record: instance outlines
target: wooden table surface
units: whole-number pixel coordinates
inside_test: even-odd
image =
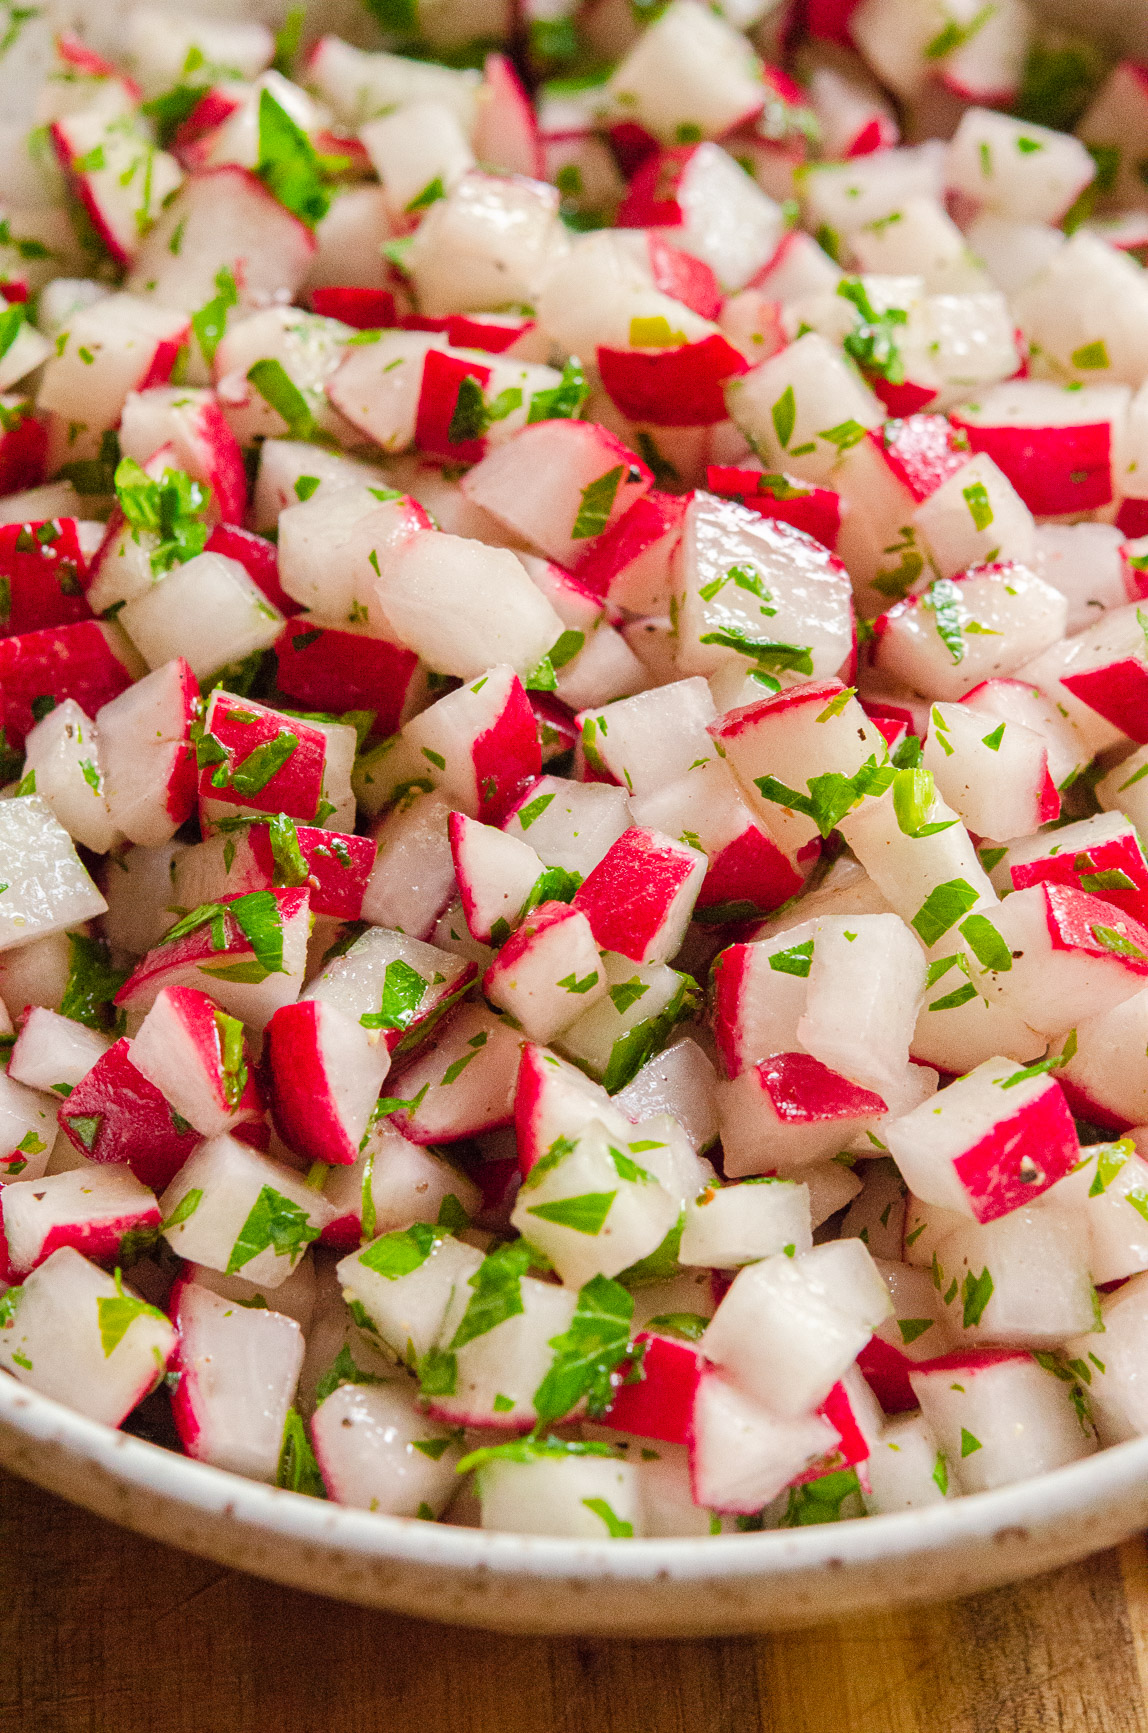
[[[0,1733],[512,1733],[890,1733],[1148,1733],[1148,1551],[1141,1541],[1037,1581],[959,1602],[760,1639],[627,1643],[508,1637],[439,1628],[281,1589],[141,1539],[0,1474]]]

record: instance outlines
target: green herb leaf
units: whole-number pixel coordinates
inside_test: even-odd
[[[276,1481],[277,1486],[312,1497],[326,1498],[326,1489],[301,1416],[292,1406],[286,1415]]]
[[[216,294],[191,316],[192,329],[202,354],[209,366],[213,362],[218,345],[225,333],[229,309],[238,304],[239,296],[234,274],[225,265],[215,275]]]
[[[634,1533],[633,1524],[619,1518],[606,1500],[599,1497],[582,1498],[582,1505],[588,1509],[604,1523],[611,1538],[632,1538]]]
[[[777,440],[783,449],[788,447],[794,431],[796,420],[796,404],[793,388],[789,384],[771,408],[771,417]]]
[[[539,1437],[531,1434],[496,1445],[482,1447],[466,1455],[457,1465],[456,1472],[461,1475],[479,1469],[487,1463],[508,1462],[519,1464],[528,1464],[539,1460],[589,1456],[618,1459],[618,1451],[607,1442],[570,1440],[548,1437]]]
[[[117,1267],[114,1273],[116,1296],[101,1296],[97,1302],[98,1327],[105,1357],[110,1357],[123,1339],[133,1322],[140,1316],[149,1315],[167,1323],[166,1315],[140,1298],[124,1293],[121,1270]]]
[[[203,551],[210,532],[205,516],[210,500],[210,490],[181,470],[166,469],[159,480],[152,479],[133,458],[123,458],[116,466],[113,479],[118,504],[127,522],[135,532],[145,531],[158,537],[158,544],[150,556],[151,571],[157,575],[193,558]]]
[[[429,1224],[415,1223],[406,1229],[388,1233],[368,1246],[359,1254],[359,1261],[368,1269],[392,1281],[408,1275],[421,1266],[445,1237]]]
[[[581,490],[581,501],[571,533],[571,538],[577,540],[593,538],[602,533],[607,526],[624,473],[623,465],[617,465]]]
[[[264,357],[256,361],[247,371],[246,379],[264,400],[286,422],[288,437],[303,441],[313,440],[318,432],[315,416],[304,394],[289,376],[281,362],[276,359]]]
[[[268,1186],[263,1186],[231,1251],[225,1273],[229,1275],[237,1274],[253,1259],[270,1248],[277,1257],[287,1256],[293,1265],[307,1245],[319,1237],[320,1229],[312,1225],[305,1209]]]
[[[911,923],[924,945],[930,948],[946,932],[971,910],[979,899],[979,895],[964,879],[955,879],[935,886],[913,918]]]
[[[988,917],[981,914],[973,914],[961,923],[959,930],[976,958],[983,968],[1002,973],[1012,971],[1012,957],[1008,946],[999,932]]]
[[[587,1236],[597,1236],[601,1231],[618,1192],[589,1193],[529,1207],[527,1212],[555,1225],[559,1225]]]
[[[602,1413],[612,1400],[613,1390],[610,1374],[625,1360],[629,1352],[629,1329],[634,1307],[633,1299],[622,1285],[604,1276],[596,1276],[580,1290],[576,1309],[568,1330],[548,1344],[556,1351],[550,1368],[534,1395],[533,1402],[540,1424],[560,1419],[586,1398],[591,1416]]]
[[[921,598],[921,606],[933,610],[937,632],[948,649],[953,663],[958,664],[963,660],[966,649],[962,630],[959,589],[952,579],[942,578],[936,580]]]
[[[552,388],[535,392],[531,397],[527,419],[528,425],[551,419],[567,419],[578,418],[589,392],[581,365],[575,357],[565,362],[560,383]]]
[[[395,959],[386,965],[382,990],[380,1011],[360,1016],[360,1025],[369,1028],[406,1030],[415,1019],[428,987],[428,982],[408,964],[400,959]]]
[[[811,817],[823,836],[828,837],[841,819],[863,798],[877,796],[885,792],[893,782],[896,772],[891,764],[879,764],[872,754],[852,778],[834,772],[811,778],[808,783],[809,795],[803,795],[770,776],[753,779],[765,799]]]
[[[455,1352],[525,1310],[521,1295],[521,1280],[532,1264],[532,1251],[527,1241],[520,1239],[498,1246],[489,1253],[468,1281],[473,1294],[449,1344],[449,1351]]]
[[[260,94],[258,122],[258,156],[255,172],[276,199],[311,228],[315,228],[330,208],[331,196],[324,184],[321,161],[309,138],[265,87]]]
[[[60,1005],[60,1015],[103,1033],[120,1033],[125,1015],[116,1009],[114,1000],[127,978],[127,971],[116,970],[111,966],[109,948],[103,940],[68,932],[70,958],[67,984]]]
[[[963,1306],[963,1328],[968,1329],[979,1323],[994,1290],[993,1280],[987,1268],[984,1268],[979,1277],[974,1277],[971,1270],[966,1272],[961,1291]]]
[[[348,1345],[344,1343],[330,1368],[318,1381],[316,1388],[316,1406],[320,1405],[343,1384],[376,1385],[388,1383],[387,1379],[359,1368],[354,1360]]]

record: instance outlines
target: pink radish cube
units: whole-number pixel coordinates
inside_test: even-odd
[[[164,1237],[176,1252],[229,1276],[236,1275],[269,1289],[280,1287],[334,1215],[334,1209],[299,1174],[230,1136],[224,1135],[202,1142],[161,1197]]]
[[[432,1050],[417,1057],[391,1084],[405,1104],[396,1111],[395,1124],[409,1140],[421,1144],[456,1141],[512,1122],[515,1090],[522,1040],[520,1033],[482,1006],[465,1006],[439,1031]]]
[[[920,1198],[981,1222],[989,1222],[1031,1202],[1068,1173],[1079,1157],[1079,1140],[1062,1091],[1054,1078],[1040,1071],[1033,1075],[1005,1058],[991,1059],[935,1097],[883,1127],[884,1139],[910,1189]]]
[[[451,797],[453,806],[486,823],[499,823],[541,771],[540,729],[520,678],[512,667],[502,664],[449,693],[406,725],[402,738],[423,776]]]
[[[298,622],[288,624],[275,644],[280,689],[302,707],[342,714],[348,710],[367,709],[375,711],[375,730],[386,737],[394,732],[407,720],[417,692],[418,658],[412,650],[373,636]]]
[[[181,1290],[176,1318],[179,1329],[177,1368],[181,1375],[171,1407],[182,1442],[190,1457],[257,1480],[274,1481],[279,1463],[284,1427],[301,1370],[305,1344],[298,1322],[266,1307],[249,1308],[229,1301],[203,1287],[187,1283]]]
[[[607,980],[599,958],[597,942],[586,914],[563,903],[547,902],[532,912],[506,943],[483,975],[483,992],[491,1002],[512,1015],[532,1041],[548,1042],[607,994]]]
[[[635,1383],[624,1382],[617,1387],[612,1402],[602,1418],[602,1423],[619,1431],[679,1444],[689,1444],[693,1435],[693,1415],[700,1385],[706,1374],[706,1362],[692,1343],[650,1331],[639,1331],[634,1342],[645,1350],[639,1363],[639,1375]]]
[[[1001,944],[992,944],[980,960],[985,969],[979,978],[986,996],[1002,1000],[1031,1026],[1050,1036],[1062,1034],[1080,1018],[1099,1014],[1140,992],[1148,973],[1148,928],[1104,900],[1062,884],[1039,883],[1012,893],[992,916]]]
[[[26,1180],[4,1186],[0,1192],[0,1230],[6,1243],[9,1278],[25,1276],[62,1246],[71,1246],[95,1262],[117,1261],[126,1236],[131,1235],[143,1240],[159,1228],[161,1218],[154,1194],[122,1168],[91,1169],[87,1167],[37,1180]]]
[[[421,1044],[441,1017],[475,980],[475,965],[399,931],[372,926],[347,949],[336,956],[305,987],[302,999],[322,1001],[365,1029],[381,1031],[382,1043],[389,1052],[405,1052]]]
[[[94,1065],[72,1091],[59,1113],[59,1126],[81,1155],[94,1162],[125,1164],[140,1182],[159,1191],[166,1187],[202,1139],[188,1121],[177,1115],[159,1089],[137,1069],[130,1059],[131,1043],[125,1039],[116,1042]]]
[[[169,840],[194,810],[197,777],[191,731],[200,703],[198,684],[187,662],[179,657],[143,678],[101,707],[96,716],[104,768],[104,794],[115,824],[130,841],[153,848]]]
[[[465,495],[565,567],[572,569],[594,541],[617,522],[631,505],[650,490],[654,478],[646,465],[605,428],[585,421],[546,421],[525,429],[486,457],[467,474],[462,484]]]
[[[263,1119],[264,1103],[240,1024],[220,1011],[208,994],[189,987],[171,986],[160,991],[139,1027],[131,1047],[131,1063],[164,1094],[174,1110],[205,1137],[215,1136],[246,1121]]]
[[[578,890],[573,906],[587,916],[599,948],[614,951],[639,963],[665,961],[679,949],[706,871],[705,857],[700,852],[661,833],[634,827],[623,834]]]
[[[314,1449],[328,1493],[340,1505],[407,1518],[424,1517],[429,1509],[437,1517],[453,1497],[457,1486],[455,1468],[462,1455],[455,1432],[426,1418],[412,1389],[397,1378],[386,1384],[343,1383],[321,1403],[310,1424]]]
[[[315,819],[322,799],[327,743],[322,731],[251,700],[238,698],[217,688],[209,702],[198,757],[200,765],[199,797],[210,814],[218,806],[229,805],[281,813],[306,822]]]
[[[240,898],[231,897],[197,911],[171,929],[171,934],[139,963],[115,1000],[129,1009],[130,1016],[146,1013],[163,987],[189,985],[208,992],[221,1006],[250,1025],[262,1029],[280,1004],[293,1002],[302,983],[310,921],[309,894],[305,889],[275,889]]]
[[[0,722],[10,743],[19,746],[37,719],[34,707],[42,698],[73,699],[88,715],[95,716],[102,706],[126,690],[142,670],[139,660],[123,634],[111,623],[82,621],[74,624],[46,628],[0,639]]]
[[[1008,1485],[1081,1459],[1095,1450],[1095,1436],[1078,1420],[1068,1386],[1038,1364],[1030,1354],[1006,1350],[961,1351],[927,1363],[909,1375],[923,1413],[962,1492],[971,1493]]]
[[[795,1421],[821,1403],[878,1326],[892,1311],[887,1291],[864,1246],[857,1240],[831,1242],[794,1257],[776,1256],[743,1268],[724,1297],[700,1341],[701,1352],[718,1366],[742,1391],[780,1417]]]
[[[4,1295],[4,1319],[0,1327],[0,1366],[20,1381],[89,1418],[116,1428],[160,1380],[177,1342],[176,1332],[161,1312],[70,1247],[61,1247],[20,1285]]]
[[[287,1146],[309,1162],[353,1164],[390,1064],[389,1048],[376,1031],[366,1030],[329,1004],[313,998],[280,1007],[267,1026],[265,1055],[272,1076],[274,1120]]]
[[[886,1101],[803,1052],[786,1052],[773,1055],[717,1087],[717,1105],[727,1174],[735,1177],[772,1171],[794,1172],[847,1146],[856,1134],[886,1115]]]
[[[754,1514],[773,1499],[805,1469],[834,1450],[839,1437],[834,1426],[820,1412],[790,1418],[777,1415],[712,1369],[700,1383],[695,1404],[690,1456],[694,1499],[710,1508],[731,1513]]]
[[[1083,512],[1108,504],[1113,495],[1113,446],[1127,410],[1127,387],[1089,386],[1071,391],[1040,380],[1019,380],[993,388],[976,402],[953,411],[952,422],[965,432],[971,451],[987,453],[1015,488],[1026,505],[1036,514]]]

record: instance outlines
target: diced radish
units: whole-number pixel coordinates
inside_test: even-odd
[[[483,1191],[439,1155],[404,1138],[386,1118],[373,1122],[365,1138],[365,1148],[352,1166],[336,1166],[326,1180],[323,1193],[339,1212],[323,1231],[322,1242],[347,1251],[379,1233],[408,1228],[414,1222],[440,1223],[480,1215],[483,1205]]]
[[[162,1092],[176,1113],[204,1136],[216,1136],[247,1120],[261,1118],[264,1104],[241,1033],[234,1020],[220,1015],[209,995],[187,987],[167,987],[159,993],[132,1040],[131,1063]]]
[[[1066,599],[1021,563],[978,565],[958,576],[938,578],[923,594],[898,603],[877,622],[873,664],[883,674],[944,699],[957,700],[985,680],[1016,673],[1027,679],[1029,666],[1062,637],[1067,611]],[[1110,639],[1123,620],[1108,628]],[[979,501],[976,482],[968,490]]]
[[[1096,174],[1096,166],[1086,149],[1074,137],[976,107],[966,111],[949,147],[946,160],[946,182],[950,188],[1019,221],[1054,222],[1060,219]]]
[[[132,392],[125,400],[120,430],[121,452],[144,465],[163,445],[173,446],[179,467],[211,488],[214,510],[225,523],[240,523],[246,508],[246,480],[240,448],[212,392],[158,386],[142,392]]]
[[[94,1261],[118,1260],[125,1236],[132,1235],[144,1239],[160,1225],[160,1215],[154,1194],[123,1169],[110,1168],[93,1171],[89,1168],[7,1185],[0,1191],[0,1228],[6,1241],[9,1274],[23,1278],[60,1248],[69,1245]]]
[[[783,469],[812,482],[826,482],[843,453],[884,420],[882,405],[823,336],[811,331],[730,385],[728,399],[730,414],[771,469]]]
[[[441,1331],[443,1320],[456,1288],[463,1286],[483,1262],[482,1253],[444,1233],[417,1224],[413,1230],[384,1234],[359,1251],[343,1259],[336,1270],[346,1298],[361,1305],[376,1333],[401,1357],[416,1362],[433,1347]]]
[[[405,1136],[419,1144],[453,1141],[511,1123],[521,1046],[520,1034],[492,1013],[476,1006],[460,1009],[439,1032],[433,1051],[417,1057],[392,1084],[403,1090],[405,1104],[397,1113],[396,1123]]]
[[[1030,1025],[1049,1035],[1062,1034],[1081,1017],[1099,1015],[1139,992],[1148,973],[1148,928],[1101,898],[1062,884],[1043,882],[1012,893],[992,916],[997,939],[983,938],[979,960],[984,972],[978,978],[987,997],[1002,999]]]
[[[1091,1429],[1076,1416],[1068,1387],[1026,1353],[986,1350],[961,1352],[930,1362],[911,1374],[911,1383],[952,1475],[963,1491],[974,1492],[1012,1484],[1027,1477],[1083,1458],[1096,1447]]]
[[[51,411],[66,422],[78,424],[78,435],[95,450],[101,430],[116,426],[129,393],[166,383],[188,331],[187,315],[132,294],[117,293],[75,313],[57,340],[56,353],[45,365],[37,397],[38,409]]]
[[[93,1162],[124,1163],[142,1183],[156,1190],[165,1189],[202,1139],[188,1122],[176,1115],[166,1097],[131,1063],[131,1042],[120,1039],[106,1052],[73,1088],[59,1114],[59,1127],[80,1154]]]
[[[203,1286],[182,1284],[176,1316],[179,1330],[177,1365],[180,1376],[172,1411],[185,1449],[194,1458],[265,1482],[276,1479],[287,1413],[293,1399],[304,1355],[303,1333],[295,1320],[267,1308],[231,1303]]]
[[[1039,514],[1082,512],[1107,504],[1113,498],[1113,462],[1128,406],[1127,387],[1096,384],[1072,391],[1040,380],[1017,380],[987,391],[978,401],[955,410],[952,420],[965,433],[972,451],[989,455],[1032,512]]]
[[[789,1175],[846,1147],[858,1133],[885,1116],[887,1103],[870,1090],[864,1089],[809,1055],[797,1052],[780,1052],[742,1071],[735,1080],[717,1085],[717,1104],[727,1174],[736,1177],[780,1170]]]
[[[678,605],[679,665],[688,672],[710,674],[733,663],[767,690],[777,690],[777,673],[786,670],[822,678],[831,677],[849,665],[853,647],[847,575],[843,566],[819,543],[786,523],[764,518],[744,506],[698,491],[687,508],[675,570]]]
[[[34,1089],[69,1096],[111,1045],[109,1038],[84,1024],[45,1008],[34,1007],[26,1013],[9,1060],[7,1076]]]
[[[532,303],[548,264],[565,251],[565,233],[558,216],[559,193],[546,183],[517,176],[503,178],[472,171],[464,175],[444,197],[432,204],[414,236],[404,265],[414,284],[421,309],[432,316],[457,311],[460,303],[468,310],[502,309],[513,303]]]
[[[171,1247],[194,1261],[272,1289],[284,1282],[309,1244],[334,1216],[334,1209],[294,1172],[225,1134],[205,1141],[180,1171],[160,1200],[164,1218],[162,1231]]]
[[[437,920],[455,893],[456,883],[447,827],[452,805],[439,794],[428,792],[420,794],[414,791],[427,786],[429,779],[418,778],[406,785],[404,802],[372,831],[378,854],[362,901],[362,916],[372,924],[401,930],[419,939],[431,937]]]
[[[607,984],[591,925],[585,913],[561,903],[544,903],[513,933],[483,977],[483,990],[489,1000],[512,1015],[532,1041],[547,1042],[607,994]]]
[[[55,817],[46,801],[33,794],[5,801],[0,808],[0,842],[8,878],[0,904],[0,951],[24,944],[103,913],[107,906],[76,854],[71,838]]]
[[[597,945],[642,963],[666,961],[678,951],[705,873],[705,857],[688,845],[678,844],[662,833],[634,828],[624,833],[577,891],[574,906],[588,917]]]
[[[521,1533],[560,1536],[582,1542],[603,1540],[608,1534],[632,1536],[643,1532],[637,1464],[593,1456],[551,1451],[521,1462],[497,1460],[482,1463],[476,1477],[484,1527]]]
[[[239,562],[215,552],[204,552],[174,568],[148,592],[126,603],[121,612],[122,624],[148,666],[155,670],[182,654],[198,679],[204,679],[256,651],[271,648],[283,625],[283,617],[267,600]]]
[[[167,152],[154,148],[143,126],[127,115],[110,120],[95,107],[57,119],[51,126],[51,141],[62,168],[73,178],[75,191],[94,227],[117,265],[130,266],[137,258],[141,239],[154,223],[165,203],[177,192],[183,179],[178,163]]]
[[[1078,1158],[1079,1142],[1061,1088],[1052,1077],[1039,1073],[1031,1075],[1007,1059],[989,1060],[940,1095],[884,1127],[884,1139],[910,1189],[919,1197],[981,1222],[992,1221],[1033,1200],[1066,1174]]]
[[[567,1285],[576,1288],[598,1275],[611,1276],[653,1254],[677,1222],[680,1206],[639,1161],[613,1144],[611,1133],[600,1122],[592,1121],[556,1163],[538,1162],[526,1176],[511,1217],[512,1224],[546,1252]]]
[[[261,1030],[279,1006],[296,999],[304,970],[309,921],[309,893],[304,889],[286,888],[254,893],[248,899],[233,897],[191,912],[191,926],[182,921],[133,971],[117,998],[134,1018],[146,1013],[163,987],[189,985],[208,992],[224,1009]]]
[[[50,627],[0,639],[0,719],[9,743],[21,744],[36,720],[48,709],[47,700],[73,699],[87,715],[95,716],[103,705],[127,689],[142,670],[138,657],[114,624],[86,620],[70,625]]]
[[[299,1155],[313,1162],[352,1164],[390,1064],[389,1049],[374,1031],[362,1028],[331,1005],[314,999],[280,1007],[267,1027],[267,1058],[275,1091],[273,1112],[284,1141]]]
[[[691,1464],[695,1500],[707,1506],[728,1512],[755,1513],[779,1493],[804,1469],[833,1449],[838,1438],[836,1428],[820,1414],[780,1417],[712,1371],[701,1382],[694,1407]]]
[[[741,1270],[700,1340],[701,1353],[716,1363],[739,1388],[779,1417],[794,1421],[823,1401],[834,1384],[891,1309],[886,1287],[860,1241],[844,1241],[817,1247],[798,1256],[775,1256]]]
[[[934,1251],[942,1295],[952,1295],[949,1305],[954,1324],[963,1327],[966,1341],[991,1345],[1026,1346],[1036,1350],[1051,1347],[1094,1326],[1095,1300],[1089,1269],[1089,1248],[1072,1213],[1050,1203],[1034,1208],[1021,1207],[988,1224],[964,1224],[944,1236]]]
[[[192,669],[178,656],[103,705],[97,713],[104,773],[104,798],[117,829],[139,846],[156,847],[169,840],[191,814],[195,801],[195,765],[190,736],[200,696]]]
[[[414,1391],[395,1381],[385,1387],[355,1383],[343,1384],[322,1401],[310,1425],[315,1452],[328,1493],[342,1505],[407,1518],[441,1513],[456,1489],[455,1468],[462,1455],[452,1431],[427,1419],[416,1403]]]
[[[70,1247],[60,1248],[18,1287],[5,1294],[5,1316],[0,1328],[0,1364],[17,1379],[94,1420],[116,1428],[158,1381],[177,1342],[176,1331],[160,1312]]]

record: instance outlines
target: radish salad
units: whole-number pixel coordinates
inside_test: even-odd
[[[1148,565],[1148,68],[1049,32],[1024,0],[654,0],[373,0],[339,9],[339,36],[292,10],[281,27],[136,6],[90,43],[31,8],[0,5],[0,1028],[0,1370],[50,1398],[220,1468],[372,1512],[581,1539],[714,1535],[914,1510],[1053,1470],[1148,1430]]]

